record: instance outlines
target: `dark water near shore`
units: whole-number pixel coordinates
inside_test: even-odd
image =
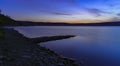
[[[43,43],[41,45],[46,47],[52,50],[61,55],[75,59],[78,62],[82,64],[84,65],[82,66],[120,66],[120,27],[84,27],[74,26],[76,27],[70,26],[33,26],[29,27],[13,27],[21,33],[28,37],[32,38],[35,37],[47,36],[62,35],[76,35],[76,37],[71,38],[67,39],[54,41]]]

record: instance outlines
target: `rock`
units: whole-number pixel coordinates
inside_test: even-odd
[[[60,57],[61,56],[55,53],[55,52],[45,48],[46,47],[41,47],[41,46],[34,43],[30,41],[30,39],[24,36],[18,32],[12,29],[4,29],[4,32],[5,36],[3,41],[1,41],[0,46],[0,65],[5,66],[76,66],[75,64],[77,63],[73,62],[68,58],[67,59]],[[4,64],[2,63],[4,60]]]

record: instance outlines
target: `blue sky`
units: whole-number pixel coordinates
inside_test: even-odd
[[[16,20],[28,21],[43,22],[60,22],[77,23],[86,23],[97,22],[101,22],[112,21],[112,22],[116,21],[120,21],[120,0],[0,0],[0,8],[4,14],[8,15]]]

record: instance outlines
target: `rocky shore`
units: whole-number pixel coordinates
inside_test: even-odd
[[[39,45],[38,45],[32,41],[28,38],[27,38],[18,32],[13,29],[5,29],[3,30],[4,34],[4,37],[2,41],[0,41],[0,66],[78,66],[74,60],[68,58],[62,57],[54,52],[55,51],[52,51],[46,48]],[[68,36],[70,37],[65,37],[67,38],[74,37],[72,36]],[[57,39],[59,37],[58,35]],[[37,40],[39,39],[38,37]],[[64,39],[63,37],[62,39]],[[38,44],[38,41],[37,42]]]

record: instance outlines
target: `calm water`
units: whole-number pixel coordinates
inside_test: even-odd
[[[120,27],[80,27],[66,26],[38,26],[34,27],[30,26],[32,27],[15,27],[15,29],[26,36],[31,38],[35,37],[46,36],[63,35],[76,35],[76,37],[71,38],[67,39],[54,41],[43,43],[41,45],[46,47],[52,50],[53,50],[57,53],[61,55],[75,59],[78,63],[80,63],[84,66],[120,66]]]

